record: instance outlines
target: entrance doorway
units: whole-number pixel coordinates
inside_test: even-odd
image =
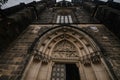
[[[77,68],[76,64],[66,64],[66,80],[80,80],[79,71],[78,66]]]
[[[66,63],[68,64],[62,63],[55,63],[52,70],[51,80],[80,80],[79,71],[78,66],[77,68],[76,64],[70,64]]]

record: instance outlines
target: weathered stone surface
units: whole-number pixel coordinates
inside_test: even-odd
[[[119,55],[120,57],[120,50],[119,52],[120,48],[120,40],[111,32],[104,26],[98,26],[100,27],[95,26],[98,28],[99,32],[94,32],[90,29],[88,28],[90,27],[83,28],[84,30],[85,31],[92,36],[92,37],[98,44],[102,51],[101,55],[105,57],[104,58],[111,64],[107,64],[110,70],[115,71],[112,73],[116,73],[115,74],[119,80],[120,74],[119,76],[120,72],[119,74],[120,66],[120,62],[119,64],[120,59]]]
[[[9,48],[4,52],[6,53],[2,53],[2,55],[0,57],[0,67],[1,73],[0,71],[1,75],[1,80],[9,80],[10,76],[12,80],[19,80],[15,78],[19,77],[19,79],[22,74],[24,70],[26,65],[28,62],[30,54],[28,54],[28,50],[33,41],[38,37],[37,35],[39,31],[39,30],[35,33],[33,33],[29,34],[29,30],[32,30],[30,29],[34,30],[36,27],[29,26],[25,32],[26,33],[24,33],[20,36],[19,37],[10,47],[11,48]],[[3,75],[7,75],[6,77]],[[40,29],[39,27],[38,29]]]
[[[120,11],[116,9],[110,8],[112,7],[104,6],[99,6],[96,12],[95,17],[99,20],[104,24],[106,25],[108,29],[114,33],[119,37],[120,37],[119,32],[120,18]]]
[[[47,25],[46,23],[55,23],[57,12],[52,8],[46,8],[46,10],[41,13],[42,10],[45,9],[46,4],[41,5],[37,4],[36,5],[22,9],[22,10],[14,14],[9,16],[9,18],[2,20],[4,19],[0,19],[1,24],[0,25],[0,35],[1,40],[0,41],[0,51],[3,51],[3,47],[4,48],[13,40],[20,34],[21,34],[9,47],[8,49],[4,50],[5,52],[0,54],[0,80],[20,80],[23,75],[23,71],[24,72],[28,62],[29,62],[30,57],[32,52],[40,37],[44,35],[46,32],[47,31],[54,27],[58,26],[60,25],[49,24]],[[80,24],[74,25],[70,24],[66,25],[59,26],[61,27],[68,26],[71,28],[73,26],[77,28],[79,28],[87,33],[97,44],[100,47],[101,51],[101,58],[102,56],[105,60],[110,72],[111,72],[115,79],[116,80],[120,78],[120,40],[102,24],[97,24],[99,22],[98,20],[106,24],[111,31],[116,32],[119,37],[119,33],[120,35],[119,28],[118,28],[120,24],[119,22],[120,18],[119,11],[114,10],[108,7],[102,6],[98,7],[95,17],[98,19],[97,21],[95,18],[91,17],[91,12],[92,14],[96,6],[86,3],[84,5],[84,9],[80,7],[74,8],[73,8],[75,12],[74,13],[70,13],[76,20],[79,23],[83,23],[85,24]],[[36,24],[39,23],[39,25],[33,25],[29,26],[26,30],[26,26],[27,26],[36,18],[38,19],[33,22],[34,23]],[[100,61],[95,61],[95,58],[91,59],[93,62],[94,63],[98,62]],[[86,63],[85,64],[89,65],[89,60],[84,62]],[[47,74],[46,68],[44,69],[46,72],[42,74]],[[44,25],[40,25],[40,23],[44,23],[46,24]],[[47,43],[43,43],[42,46],[45,46],[46,44]],[[46,47],[49,49],[52,47],[50,46]],[[75,34],[73,31],[72,35],[75,36]],[[53,37],[48,37],[48,39],[51,39]],[[42,55],[43,57],[47,57],[46,55]],[[24,30],[25,30],[22,34],[20,33]],[[57,31],[56,33],[53,35],[57,35]],[[90,45],[88,44],[84,44],[88,46]],[[82,39],[83,39],[83,37],[79,38]],[[55,40],[52,42],[56,42]],[[73,42],[77,42],[76,40]],[[79,48],[82,49],[83,47]],[[95,24],[91,24],[94,23],[96,23]],[[43,68],[45,67],[43,66],[42,66]],[[86,9],[87,11],[84,10]],[[114,25],[114,29],[113,27]]]

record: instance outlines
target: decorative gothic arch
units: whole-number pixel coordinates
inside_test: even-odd
[[[80,76],[81,80],[110,80],[110,73],[108,72],[106,64],[105,64],[103,59],[101,56],[101,52],[99,48],[95,42],[91,39],[91,37],[84,32],[79,29],[75,27],[63,26],[59,27],[55,27],[49,30],[42,36],[41,37],[36,44],[35,48],[34,49],[33,55],[30,62],[25,74],[27,75],[22,79],[27,80],[50,80],[51,78],[52,67],[55,63],[59,62],[66,63],[75,63],[79,69]]]
[[[64,26],[65,27],[59,27],[52,30],[43,35],[38,42],[36,46],[36,50],[44,54],[46,54],[50,56],[52,52],[53,47],[60,41],[62,40],[66,40],[69,41],[75,45],[79,53],[80,57],[84,57],[85,59],[85,55],[87,58],[87,55],[89,59],[90,57],[90,56],[98,54],[96,55],[99,55],[100,51],[100,50],[93,40],[87,35],[83,32],[79,30],[72,27],[68,27]],[[87,53],[83,54],[81,52],[82,49]],[[49,53],[47,52],[48,50],[49,52]]]

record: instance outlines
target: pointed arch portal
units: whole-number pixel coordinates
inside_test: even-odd
[[[75,27],[64,26],[60,27],[55,27],[47,31],[38,41],[34,49],[34,54],[31,58],[28,69],[26,71],[26,75],[24,78],[24,80],[71,80],[69,79],[76,80],[109,80],[111,79],[109,75],[111,75],[110,74],[107,69],[107,67],[105,63],[103,58],[101,56],[101,52],[98,46],[89,35],[77,28]],[[74,75],[71,74],[73,73]]]

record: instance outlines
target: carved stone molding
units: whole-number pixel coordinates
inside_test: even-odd
[[[100,57],[99,55],[94,55],[96,56],[91,56],[91,60],[93,64],[99,64],[101,62]]]
[[[33,61],[36,62],[40,62],[41,60],[41,56],[38,54],[34,54],[34,56]]]
[[[81,59],[81,63],[85,64],[83,65],[86,66],[90,66],[92,64],[98,64],[102,61],[101,60],[99,55],[91,55],[90,58],[87,58],[87,57],[82,60]]]
[[[91,62],[89,58],[84,60],[83,61],[84,66],[91,66]]]
[[[43,52],[41,52],[37,50],[35,52],[37,53],[34,53],[34,59],[32,59],[36,62],[38,62],[42,61],[44,63],[48,63],[50,60],[51,59],[50,56],[47,55],[42,53]]]

